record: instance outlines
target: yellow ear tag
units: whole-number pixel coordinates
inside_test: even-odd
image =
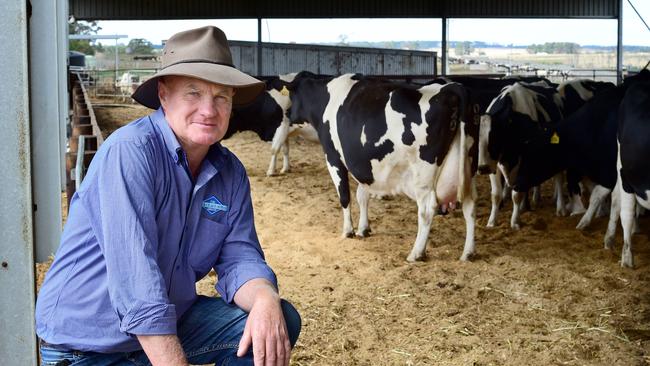
[[[560,140],[560,139],[556,132],[555,131],[551,137],[550,142],[552,144],[559,144]]]
[[[283,87],[280,92],[281,94],[285,96],[289,96],[289,90],[285,87],[287,86],[283,86]]]

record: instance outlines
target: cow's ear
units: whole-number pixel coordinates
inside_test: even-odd
[[[274,79],[267,81],[267,85],[271,88],[276,90],[279,91],[282,89],[285,83],[285,82],[279,79]]]
[[[506,120],[511,113],[512,107],[512,100],[509,94],[504,96],[505,97],[500,98],[494,106],[491,111],[492,119],[497,121]]]
[[[284,86],[289,92],[293,92],[296,90],[297,86],[298,83],[300,79],[296,78],[293,81],[289,82],[285,82]]]

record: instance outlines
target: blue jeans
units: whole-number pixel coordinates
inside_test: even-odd
[[[234,305],[227,304],[220,298],[212,298],[199,296],[198,301],[179,319],[177,333],[187,358],[190,364],[241,365],[253,365],[252,346],[245,356],[240,358],[236,355],[239,342],[243,333],[248,314]],[[54,346],[40,344],[41,365],[73,365],[77,366],[90,365],[151,365],[144,351],[107,354],[102,353],[67,350]],[[288,302],[282,299],[282,308],[287,327],[292,348],[295,344],[301,329],[301,320],[297,310]]]

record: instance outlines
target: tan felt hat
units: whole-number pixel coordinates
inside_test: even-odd
[[[236,89],[233,101],[233,105],[242,105],[253,101],[258,94],[263,91],[265,87],[263,82],[236,69],[233,64],[231,54],[225,34],[218,28],[211,25],[174,34],[165,44],[161,58],[162,67],[159,72],[139,86],[131,97],[144,106],[154,109],[159,108],[160,104],[158,96],[158,78],[167,75],[189,76]]]

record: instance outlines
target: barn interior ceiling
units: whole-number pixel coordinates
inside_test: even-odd
[[[69,13],[79,20],[147,20],[170,19],[230,19],[253,18],[574,18],[597,19],[616,19],[619,15],[621,0],[400,0],[347,0],[313,1],[279,0],[272,1],[258,0],[217,0],[213,1],[195,0],[145,0],[141,1],[125,0],[69,0]]]

